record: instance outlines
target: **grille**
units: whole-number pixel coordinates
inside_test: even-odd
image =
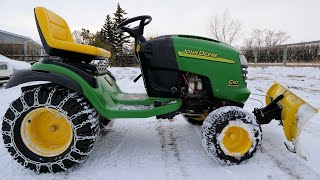
[[[241,65],[242,72],[245,85],[246,87],[247,85],[247,80],[246,82],[247,78],[248,70],[247,71],[248,66],[244,65]]]

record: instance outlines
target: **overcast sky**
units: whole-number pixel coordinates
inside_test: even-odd
[[[34,19],[33,8],[37,6],[43,6],[55,12],[63,17],[69,24],[71,31],[78,29],[85,28],[94,31],[100,30],[104,22],[105,16],[115,11],[117,3],[120,2],[121,7],[128,13],[127,16],[130,17],[147,14],[153,17],[152,23],[147,26],[145,31],[146,33],[167,34],[188,34],[199,35],[208,37],[208,24],[211,16],[221,14],[228,9],[233,17],[237,17],[241,22],[243,26],[243,34],[257,28],[261,29],[266,28],[285,31],[292,37],[287,43],[320,40],[320,0],[226,0],[197,0],[193,1],[183,0],[0,0],[0,29],[11,32],[27,36],[39,41],[39,39]]]

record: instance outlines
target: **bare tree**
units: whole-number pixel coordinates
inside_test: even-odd
[[[278,31],[277,35],[276,33],[276,37],[278,40],[278,44],[282,45],[280,44],[282,44],[291,38],[286,32]]]
[[[260,47],[264,46],[264,35],[265,37],[264,32],[264,30],[254,29],[256,30],[253,30],[252,34],[252,38],[254,42],[254,47]]]
[[[281,45],[291,37],[285,32],[279,30],[277,31],[269,29],[259,30],[261,29],[254,29],[249,36],[244,39],[244,49],[249,49],[265,47],[271,47],[279,45]]]
[[[84,40],[81,35],[81,30],[74,30],[72,33],[73,38],[75,42],[80,44],[84,44]]]
[[[265,30],[266,35],[265,39],[266,47],[270,47],[283,44],[283,42],[287,41],[290,37],[290,36],[286,34],[288,33],[278,30],[280,31],[276,31],[267,29],[268,30]]]
[[[211,36],[218,40],[226,43],[230,45],[237,39],[240,34],[242,26],[239,20],[235,18],[233,18],[228,10],[226,10],[221,16],[217,15],[211,18],[211,20],[209,26],[209,32]]]
[[[76,43],[84,44],[88,44],[87,45],[92,43],[96,37],[97,36],[89,31],[89,30],[83,28],[80,30],[76,30],[72,32],[72,34],[73,38]]]
[[[254,43],[254,39],[251,37],[246,37],[244,40],[243,44],[244,43],[243,45],[245,47],[242,49],[253,49],[255,47]]]

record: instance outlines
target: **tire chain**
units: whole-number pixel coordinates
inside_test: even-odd
[[[53,171],[53,165],[59,165],[63,170],[68,171],[68,169],[64,166],[63,161],[68,160],[72,161],[76,163],[81,163],[87,159],[83,157],[80,161],[71,156],[71,153],[74,152],[82,156],[86,156],[90,154],[93,150],[92,146],[87,149],[91,149],[87,152],[83,152],[75,147],[79,140],[95,140],[98,136],[87,136],[83,137],[77,136],[77,129],[88,123],[92,123],[91,128],[95,127],[99,128],[98,123],[99,125],[99,116],[96,112],[94,108],[90,109],[86,106],[85,110],[83,110],[71,116],[66,115],[69,114],[62,109],[63,105],[71,98],[76,98],[77,102],[81,102],[84,98],[79,96],[77,93],[72,93],[68,90],[68,96],[61,101],[58,106],[51,106],[51,100],[53,95],[56,91],[59,86],[55,86],[49,94],[49,96],[45,104],[40,104],[39,103],[38,94],[40,90],[40,87],[23,92],[20,98],[23,105],[23,110],[20,112],[13,107],[12,103],[10,103],[9,108],[11,109],[15,116],[14,120],[10,120],[4,117],[3,116],[3,120],[11,126],[10,131],[2,131],[2,134],[10,137],[11,142],[4,145],[7,148],[14,148],[15,152],[12,158],[16,159],[19,155],[24,161],[23,166],[26,167],[30,163],[36,165],[36,172],[40,173],[41,166],[46,166],[51,174]],[[14,135],[13,131],[15,124],[16,120],[20,117],[20,115],[31,108],[36,108],[41,105],[43,105],[48,108],[54,108],[67,117],[72,127],[74,134],[75,132],[74,138],[74,142],[69,153],[64,157],[55,162],[42,163],[31,160],[23,155],[17,147],[14,142]],[[87,120],[76,126],[72,123],[72,120],[83,114],[88,114],[91,113]],[[25,94],[30,92],[35,90],[34,97],[34,103],[32,106],[28,106],[28,105],[24,99]],[[86,104],[85,102],[80,105]]]
[[[201,129],[201,133],[202,143],[210,157],[216,160],[219,164],[226,165],[233,165],[236,163],[229,161],[231,160],[223,160],[219,158],[217,153],[221,153],[222,150],[220,149],[219,144],[214,144],[210,139],[219,137],[217,133],[215,135],[217,128],[211,125],[214,124],[216,120],[218,125],[220,124],[225,120],[217,118],[220,117],[228,117],[225,119],[230,119],[230,117],[234,117],[242,119],[244,123],[249,124],[253,123],[251,128],[255,131],[260,131],[262,133],[259,127],[255,121],[254,117],[253,119],[247,118],[239,117],[236,112],[237,111],[244,116],[250,117],[252,115],[251,114],[242,110],[241,108],[229,106],[230,107],[223,107],[216,110],[210,113],[204,122]],[[253,137],[260,140],[258,141],[260,142],[254,141],[252,147],[256,146],[256,150],[260,149],[261,146],[262,134],[257,137]],[[245,163],[250,159],[246,159],[240,163]],[[227,109],[225,108],[230,108],[230,110],[228,111],[224,111]],[[206,147],[207,145],[209,148],[208,150]]]

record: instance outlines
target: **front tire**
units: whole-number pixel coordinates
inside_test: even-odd
[[[3,119],[2,126],[2,131],[4,143],[11,156],[23,166],[39,173],[56,172],[65,171],[77,164],[83,162],[88,155],[93,151],[94,144],[99,132],[99,115],[89,102],[80,94],[60,86],[44,85],[26,91],[10,105]]]
[[[230,106],[226,106],[215,110],[209,114],[205,120],[202,126],[202,130],[201,134],[202,138],[202,143],[209,156],[215,160],[222,165],[231,165],[240,164],[245,162],[252,157],[253,157],[257,150],[260,148],[262,139],[262,133],[260,125],[256,121],[255,117],[241,108],[237,107]]]

